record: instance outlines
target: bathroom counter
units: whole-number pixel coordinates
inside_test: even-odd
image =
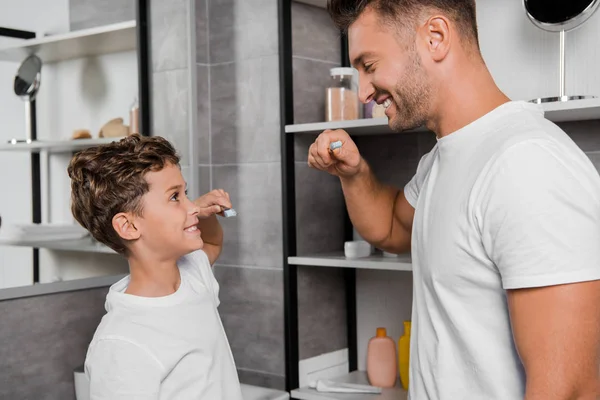
[[[407,400],[408,393],[398,385],[397,387],[389,389],[384,389],[381,394],[357,394],[335,393],[323,393],[310,388],[302,388],[291,391],[292,399],[303,400]],[[361,384],[368,385],[369,383],[365,372],[361,371],[356,371],[339,378],[331,379],[331,380],[340,382]]]

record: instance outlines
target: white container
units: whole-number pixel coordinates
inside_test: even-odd
[[[74,370],[74,378],[75,396],[76,400],[90,400],[90,387],[89,382],[85,374],[83,365]]]
[[[359,258],[368,257],[371,253],[371,246],[368,242],[364,241],[346,241],[344,247],[344,253],[346,258],[351,259],[355,259]]]

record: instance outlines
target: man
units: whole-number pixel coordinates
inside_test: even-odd
[[[341,130],[323,132],[309,150],[309,165],[339,176],[353,224],[364,239],[389,252],[412,251],[414,283],[409,395],[412,400],[437,399],[518,400],[599,399],[600,331],[600,177],[588,158],[562,130],[545,118],[538,105],[510,100],[497,88],[480,54],[474,0],[329,0],[328,9],[336,25],[348,32],[350,60],[360,75],[360,99],[366,103],[372,100],[385,105],[390,127],[398,132],[423,125],[436,134],[438,143],[419,163],[415,176],[402,191],[379,183],[347,133]],[[343,147],[330,151],[330,143],[340,140]]]

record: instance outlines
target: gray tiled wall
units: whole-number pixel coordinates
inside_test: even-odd
[[[108,288],[103,288],[12,300],[0,301],[0,313],[2,320],[0,327],[0,387],[0,399],[49,399],[74,400],[73,370],[83,364],[88,347],[97,326],[105,312],[104,303]]]
[[[240,379],[244,383],[283,389],[285,385],[284,358],[281,187],[278,56],[277,0],[196,0],[196,50],[198,101],[198,130],[196,139],[201,147],[199,160],[203,176],[208,175],[209,183],[201,185],[227,190],[238,213],[236,218],[222,219],[225,240],[223,252],[214,269],[221,288],[221,303],[219,311],[232,348]]]

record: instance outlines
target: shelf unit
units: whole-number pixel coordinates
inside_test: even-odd
[[[138,98],[140,106],[139,121],[140,129],[143,135],[151,136],[151,103],[150,94],[151,88],[150,39],[150,10],[147,0],[136,0],[136,16],[134,20],[37,38],[33,32],[0,27],[0,35],[22,40],[0,49],[0,61],[22,62],[28,55],[36,54],[46,64],[127,51],[137,51]],[[36,108],[34,100],[31,109],[32,142],[0,143],[0,152],[21,152],[30,153],[32,172],[32,223],[42,223],[42,201],[41,154],[73,153],[89,147],[113,142],[122,138],[106,138],[66,140],[37,140],[36,117]],[[117,254],[112,250],[93,241],[91,237],[75,240],[59,240],[10,242],[11,246],[24,246],[33,248],[33,257],[34,283],[39,283],[39,248],[61,251],[95,252],[102,254]],[[15,139],[20,139],[19,135],[15,135]]]
[[[339,252],[297,256],[288,257],[288,263],[294,265],[316,266],[340,268],[368,269],[381,270],[404,271],[412,271],[412,267],[410,255],[406,255],[402,254],[397,257],[388,257],[381,254],[372,254],[371,256],[354,259],[349,259],[345,257],[344,252]]]
[[[86,237],[81,239],[71,240],[51,240],[49,241],[25,240],[17,242],[11,241],[4,241],[0,238],[0,245],[5,245],[26,247],[41,248],[53,250],[79,252],[88,252],[108,254],[118,254],[108,247],[101,244],[95,241],[90,237]]]
[[[321,393],[309,388],[298,388],[299,380],[298,277],[298,266],[337,268],[343,268],[346,294],[348,334],[348,362],[350,374],[339,378],[341,381],[367,384],[366,373],[358,371],[357,352],[356,299],[356,271],[359,269],[407,272],[413,271],[410,255],[403,255],[395,259],[376,255],[359,259],[348,259],[344,257],[342,249],[334,253],[297,255],[295,156],[295,139],[297,135],[317,135],[326,130],[344,129],[352,136],[363,136],[389,134],[395,133],[388,126],[386,118],[364,119],[346,121],[294,124],[294,108],[291,5],[291,0],[279,0],[279,58],[280,72],[281,130],[283,225],[284,240],[283,253],[284,275],[285,346],[286,356],[286,385],[293,398],[306,400],[371,399],[402,400],[407,398],[406,392],[401,389],[388,390],[379,396]],[[557,123],[575,121],[600,119],[600,98],[541,104],[547,119]],[[344,35],[341,35],[341,66],[348,66],[348,45]],[[352,240],[352,228],[346,213],[345,240]],[[309,4],[322,3],[318,0],[300,0]],[[428,132],[423,127],[411,132]]]
[[[72,59],[95,56],[112,53],[135,50],[137,41],[136,20],[125,22],[49,36],[28,40],[0,49],[0,61],[7,61],[20,62],[31,54],[35,54],[45,63],[64,61]]]
[[[64,153],[75,152],[90,147],[99,145],[108,144],[121,139],[119,136],[114,138],[86,139],[66,140],[46,141],[42,140],[29,143],[24,142],[0,144],[0,151],[28,152],[35,153],[47,152],[50,153]]]
[[[381,394],[360,394],[338,393],[324,393],[308,387],[292,390],[291,393],[293,399],[302,400],[407,400],[408,396],[407,392],[397,384],[396,387],[382,390]],[[343,376],[331,380],[343,383],[350,383],[368,385],[368,380],[365,372],[359,371],[355,371]]]

